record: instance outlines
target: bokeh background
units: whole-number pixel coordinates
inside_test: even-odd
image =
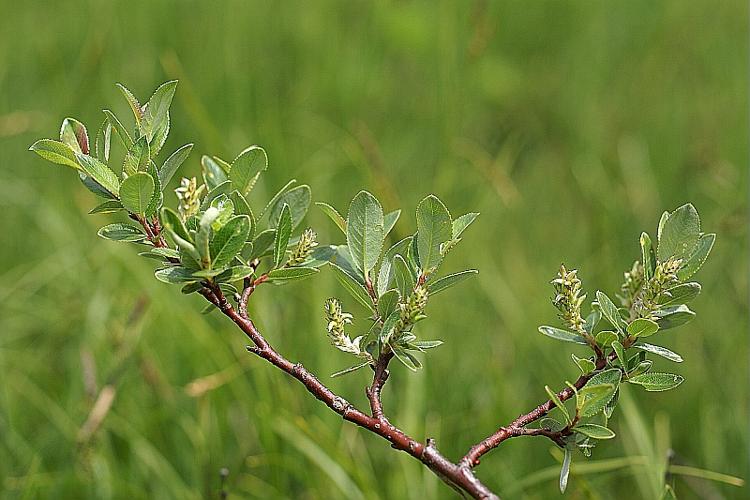
[[[692,305],[699,316],[686,327],[660,335],[660,343],[684,355],[683,365],[657,360],[657,368],[685,374],[686,382],[676,391],[658,395],[628,388],[612,424],[619,437],[598,447],[591,460],[575,459],[567,498],[657,498],[668,458],[690,473],[670,476],[681,498],[748,498],[749,492],[721,475],[707,481],[705,470],[748,478],[748,316],[747,311],[748,7],[746,1],[420,1],[346,2],[146,1],[0,1],[0,488],[3,498],[218,498],[220,468],[230,470],[224,486],[231,498],[368,499],[455,498],[454,493],[410,457],[392,452],[384,441],[341,421],[288,378],[244,352],[245,338],[220,316],[201,315],[202,301],[152,279],[152,263],[136,256],[133,248],[96,238],[109,216],[85,214],[96,202],[69,170],[48,164],[25,150],[37,137],[55,137],[62,117],[73,115],[96,131],[105,107],[130,114],[113,83],[122,81],[144,100],[162,80],[180,79],[166,151],[190,141],[197,146],[183,173],[196,175],[203,152],[230,158],[253,142],[266,147],[272,164],[255,194],[257,204],[292,177],[311,184],[315,200],[326,200],[343,211],[359,188],[369,187],[389,209],[405,208],[395,234],[414,231],[413,207],[428,192],[441,196],[455,216],[473,210],[483,214],[448,260],[446,269],[479,268],[479,277],[433,299],[419,334],[445,340],[416,375],[396,366],[384,399],[394,421],[416,436],[433,436],[447,456],[459,458],[470,444],[545,399],[544,384],[558,387],[577,376],[568,348],[536,333],[537,325],[556,321],[549,283],[561,262],[579,268],[586,290],[615,292],[637,254],[640,230],[654,232],[661,212],[691,201],[699,208],[705,230],[719,233],[713,254],[699,275],[705,291]],[[326,343],[321,307],[326,296],[345,294],[326,271],[320,277],[290,287],[269,287],[253,299],[252,311],[260,326],[284,354],[325,377],[349,361]],[[477,474],[506,498],[556,499],[560,454],[547,440],[513,439],[484,459]],[[99,429],[81,438],[81,431],[101,390],[115,398]],[[362,405],[365,373],[332,380],[331,387]],[[338,241],[337,229],[314,209],[307,219],[325,241]],[[347,308],[363,314],[350,299]]]

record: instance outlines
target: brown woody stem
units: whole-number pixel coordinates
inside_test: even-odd
[[[505,426],[472,447],[466,455],[457,463],[450,461],[437,450],[434,440],[428,438],[425,443],[419,442],[390,423],[384,413],[381,398],[382,389],[389,376],[388,365],[393,357],[393,352],[389,350],[381,354],[375,364],[372,385],[366,389],[372,415],[364,413],[342,397],[334,393],[300,363],[293,363],[276,351],[256,328],[247,313],[247,302],[256,286],[266,281],[269,277],[265,274],[254,280],[247,280],[236,310],[227,299],[217,284],[206,282],[200,293],[240,328],[253,343],[248,350],[298,380],[310,393],[343,418],[386,439],[394,449],[406,452],[424,464],[442,480],[463,495],[465,493],[476,499],[499,500],[499,496],[494,493],[475,476],[473,468],[479,464],[481,457],[509,438],[519,436],[545,436],[564,447],[564,439],[570,432],[571,425],[558,432],[540,428],[528,429],[527,425],[541,418],[554,408],[554,403],[549,400]],[[157,225],[155,231],[145,219],[138,218],[155,247],[167,247]],[[597,352],[595,372],[605,368],[614,357],[614,352],[605,357]],[[581,375],[574,385],[578,391],[587,383],[594,373]],[[563,402],[574,396],[574,390],[568,387],[556,394]],[[628,345],[633,343],[629,338]]]

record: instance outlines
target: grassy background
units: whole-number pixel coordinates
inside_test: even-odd
[[[197,148],[183,173],[197,174],[200,153],[231,157],[251,142],[266,146],[272,165],[257,193],[266,196],[293,176],[312,185],[314,197],[343,209],[359,188],[368,186],[389,209],[404,207],[397,234],[413,231],[413,207],[426,193],[438,193],[455,215],[472,210],[483,214],[448,260],[447,269],[480,268],[480,277],[432,300],[421,334],[448,342],[429,356],[425,370],[415,375],[397,367],[384,397],[394,421],[416,436],[433,436],[447,456],[458,458],[471,443],[545,399],[543,387],[577,377],[567,349],[536,333],[537,324],[554,322],[548,282],[561,262],[580,268],[586,290],[614,291],[637,254],[640,230],[654,231],[661,212],[693,200],[707,230],[719,233],[713,255],[699,275],[705,292],[694,304],[698,318],[660,341],[686,359],[677,369],[688,378],[678,390],[662,395],[627,389],[612,425],[619,437],[599,447],[590,461],[577,456],[567,498],[654,498],[669,447],[680,464],[748,477],[747,157],[748,8],[742,1],[335,2],[153,1],[10,2],[0,0],[0,260],[0,488],[3,498],[217,498],[220,467],[228,467],[230,498],[383,499],[453,498],[451,491],[406,455],[394,454],[383,441],[344,423],[289,380],[244,352],[244,338],[219,316],[200,316],[201,301],[153,280],[151,264],[138,258],[132,248],[98,240],[94,232],[108,217],[84,215],[95,201],[66,169],[52,167],[24,150],[36,138],[54,136],[64,115],[74,115],[96,130],[103,106],[127,113],[113,82],[122,81],[144,99],[162,80],[180,78],[168,150],[193,140]],[[264,289],[251,306],[261,327],[284,354],[324,376],[349,361],[326,345],[321,309],[323,299],[342,292],[329,273],[296,286]],[[559,455],[548,441],[529,439],[509,442],[484,459],[478,475],[506,498],[555,499]],[[676,489],[683,498],[746,498],[747,489],[676,475]],[[104,384],[115,387],[115,400],[98,433],[83,444],[75,438]],[[363,405],[364,373],[330,382],[334,389]],[[338,234],[321,213],[308,217],[325,242]],[[656,361],[658,369],[675,369],[667,361]]]

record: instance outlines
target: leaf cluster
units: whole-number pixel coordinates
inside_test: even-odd
[[[426,318],[425,309],[430,297],[476,274],[477,270],[467,270],[438,277],[438,271],[447,253],[459,242],[464,231],[479,215],[471,212],[454,220],[440,199],[431,194],[421,201],[416,210],[416,232],[388,247],[384,243],[400,216],[401,209],[385,213],[377,197],[366,191],[361,191],[352,199],[345,219],[334,207],[324,203],[317,203],[341,231],[347,244],[338,246],[331,266],[338,280],[351,297],[368,311],[368,328],[358,339],[362,353],[352,353],[361,357],[366,352],[369,360],[337,374],[349,373],[368,364],[373,365],[381,355],[392,355],[413,372],[423,366],[415,355],[443,344],[438,340],[420,340],[414,332],[414,326]]]
[[[588,457],[596,441],[615,437],[606,425],[616,407],[621,383],[628,383],[652,392],[672,390],[683,382],[683,376],[652,370],[654,362],[650,354],[678,363],[682,362],[682,356],[664,347],[650,343],[652,338],[662,337],[664,331],[681,326],[696,316],[687,304],[698,296],[701,290],[700,283],[689,280],[704,263],[714,243],[715,235],[701,233],[699,216],[692,204],[686,204],[671,212],[665,212],[658,224],[656,249],[645,231],[639,238],[641,256],[624,275],[625,280],[617,297],[618,304],[602,291],[596,291],[589,313],[581,326],[576,314],[580,309],[579,293],[581,285],[574,271],[568,273],[564,267],[553,282],[556,292],[553,304],[564,312],[561,316],[570,330],[545,325],[538,328],[541,333],[556,340],[589,346],[593,353],[588,357],[571,356],[587,381],[580,391],[570,385],[575,395],[575,413],[571,412],[549,388],[550,399],[564,420],[549,418],[541,423],[548,429],[566,436],[566,456],[561,474],[561,486],[564,490],[572,450],[577,448]],[[568,295],[573,305],[560,306]]]

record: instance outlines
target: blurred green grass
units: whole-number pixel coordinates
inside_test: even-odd
[[[74,115],[96,130],[103,106],[126,111],[113,83],[121,80],[143,98],[164,79],[180,78],[168,150],[193,140],[197,148],[184,173],[197,174],[199,153],[230,157],[249,143],[263,144],[272,164],[259,193],[270,192],[292,177],[311,184],[314,196],[342,209],[360,187],[369,187],[389,208],[405,208],[396,233],[413,231],[412,207],[427,193],[438,193],[455,215],[476,209],[483,215],[449,259],[449,268],[479,267],[479,278],[433,300],[420,334],[448,342],[429,356],[425,370],[415,376],[397,367],[384,397],[394,421],[416,436],[433,436],[447,456],[458,458],[468,445],[544,399],[544,384],[558,386],[577,374],[565,351],[536,332],[536,325],[554,320],[548,283],[561,261],[580,269],[586,289],[614,291],[637,254],[640,230],[654,231],[660,212],[691,200],[699,209],[705,229],[719,233],[713,255],[699,275],[705,291],[695,303],[697,319],[662,342],[686,358],[677,368],[688,379],[676,392],[655,395],[631,390],[612,424],[620,436],[594,450],[606,473],[573,473],[568,498],[652,498],[660,479],[640,463],[663,465],[669,447],[679,463],[748,478],[747,296],[748,10],[746,2],[556,2],[277,2],[110,1],[0,3],[0,195],[3,268],[0,283],[0,489],[4,498],[217,498],[220,467],[228,467],[230,498],[454,498],[431,473],[374,437],[345,424],[289,380],[246,354],[242,336],[220,317],[200,316],[200,301],[153,280],[151,266],[126,247],[99,240],[94,233],[107,217],[84,215],[95,201],[66,170],[51,167],[25,151],[34,138],[54,136],[63,116]],[[348,361],[327,345],[320,311],[324,298],[341,292],[327,272],[317,280],[263,291],[252,305],[259,324],[280,350],[324,377]],[[560,458],[546,441],[511,441],[482,461],[479,477],[508,498],[558,498],[555,476],[543,473]],[[97,394],[85,379],[117,388],[113,406],[96,435],[83,446],[75,440]],[[683,498],[744,498],[748,490],[677,475],[676,490]],[[364,375],[332,380],[332,387],[362,405]],[[308,216],[325,240],[338,235],[320,213]],[[205,384],[197,397],[185,391],[197,379]]]

